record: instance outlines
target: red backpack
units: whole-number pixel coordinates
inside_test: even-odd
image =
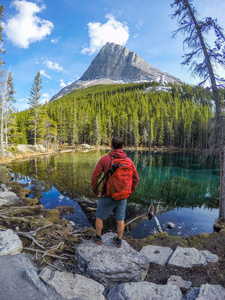
[[[130,161],[126,156],[122,158],[115,158],[114,156],[111,162],[110,167],[113,171],[112,175],[109,172],[109,176],[106,187],[107,195],[111,196],[114,200],[122,200],[127,198],[131,195],[132,191],[133,177],[133,172],[134,170],[132,161]]]

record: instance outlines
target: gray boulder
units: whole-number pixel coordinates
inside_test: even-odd
[[[196,287],[192,288],[187,292],[187,294],[185,295],[185,299],[188,300],[196,300],[196,298],[197,298],[199,294],[200,288]]]
[[[36,269],[32,264],[28,256],[24,253],[10,256],[0,256],[0,300],[29,300],[33,299],[52,300],[63,300],[66,299],[59,295],[51,288],[45,285],[37,278]]]
[[[218,256],[214,254],[213,255],[210,251],[206,250],[202,250],[204,251],[200,251],[203,256],[204,256],[207,262],[213,263],[217,263],[218,261]]]
[[[7,184],[1,184],[0,187],[0,193],[3,192],[8,192],[10,189],[11,188],[5,185]]]
[[[201,253],[200,251],[194,248],[185,248],[178,246],[174,252],[169,260],[168,265],[180,267],[185,268],[189,268],[198,266],[202,266],[207,264],[207,262],[205,258]]]
[[[141,282],[133,283],[135,282],[121,284],[114,287],[110,290],[107,296],[107,300],[148,300],[152,299],[157,300],[179,300],[183,299],[182,294],[179,288],[173,285],[159,285],[152,283],[143,281]]]
[[[14,203],[19,200],[18,196],[13,192],[9,191],[4,191],[0,192],[0,206],[5,205],[9,205]]]
[[[0,192],[0,206],[5,205],[9,205],[15,203],[18,199],[19,201],[19,197],[16,197],[18,196],[14,193],[9,191],[3,191],[5,192]]]
[[[44,293],[45,294],[47,293],[47,289],[45,285],[40,279],[37,274],[37,273],[36,269],[29,267],[27,268],[26,268],[25,272],[25,276],[39,291]]]
[[[86,144],[81,144],[81,146],[83,149],[90,150],[91,148],[91,146],[90,145],[85,143]]]
[[[219,285],[215,285],[205,284],[200,287],[199,296],[195,299],[198,300],[207,300],[205,299],[214,300],[224,300],[225,298],[225,288]]]
[[[190,281],[183,280],[180,276],[172,275],[171,275],[169,279],[167,281],[167,285],[172,285],[176,286],[181,289],[181,290],[185,292],[186,291],[190,289],[192,285],[192,282]]]
[[[169,259],[173,253],[173,251],[171,248],[167,247],[162,247],[158,246],[148,245],[149,246],[144,246],[139,252],[139,257],[142,257],[146,259],[146,261],[157,264],[165,266],[169,260]]]
[[[0,232],[0,256],[5,255],[12,255],[17,254],[21,252],[23,248],[22,242],[18,236],[10,229],[3,231]]]
[[[138,257],[138,252],[133,249],[125,240],[124,240],[121,248],[116,248],[113,238],[115,234],[111,233],[107,233],[101,237],[103,242],[101,245],[98,245],[92,241],[86,241],[82,244],[77,246],[76,250],[76,254],[80,270],[87,275],[92,277],[103,283],[108,284],[119,283],[123,282],[144,280],[145,276],[146,276],[149,264],[142,257]]]
[[[45,268],[40,275],[40,278],[55,289],[57,293],[61,295],[64,299],[71,299],[94,300],[104,300],[105,298],[103,295],[104,290],[104,286],[97,282],[91,279],[81,275],[74,275],[65,271],[64,272],[56,271],[52,273],[48,268]]]
[[[176,225],[174,223],[170,222],[167,223],[167,228],[172,229],[176,227]]]

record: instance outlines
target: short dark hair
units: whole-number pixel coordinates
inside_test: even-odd
[[[122,138],[118,136],[114,136],[116,137],[113,137],[111,144],[114,150],[115,149],[122,149],[123,145],[124,147],[124,142]]]

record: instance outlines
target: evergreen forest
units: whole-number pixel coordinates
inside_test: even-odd
[[[197,150],[206,149],[210,132],[211,121],[214,116],[214,111],[212,101],[212,95],[209,89],[204,89],[200,87],[192,87],[188,85],[173,85],[169,91],[156,91],[154,83],[140,83],[136,84],[100,85],[76,90],[58,99],[39,106],[36,112],[36,133],[37,143],[41,143],[47,148],[54,143],[74,146],[78,144],[87,143],[91,145],[105,145],[109,143],[113,135],[120,135],[124,140],[126,146],[159,147],[176,147],[184,149]],[[14,114],[9,131],[8,137],[11,144],[34,144],[34,110],[30,109]],[[144,92],[147,87],[151,88]]]

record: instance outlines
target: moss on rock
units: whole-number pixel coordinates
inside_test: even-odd
[[[12,179],[11,173],[7,167],[3,165],[0,165],[0,184],[4,184],[8,185],[11,181]]]
[[[214,230],[218,232],[220,232],[220,230],[225,229],[225,220],[220,219],[216,219],[214,226]]]

